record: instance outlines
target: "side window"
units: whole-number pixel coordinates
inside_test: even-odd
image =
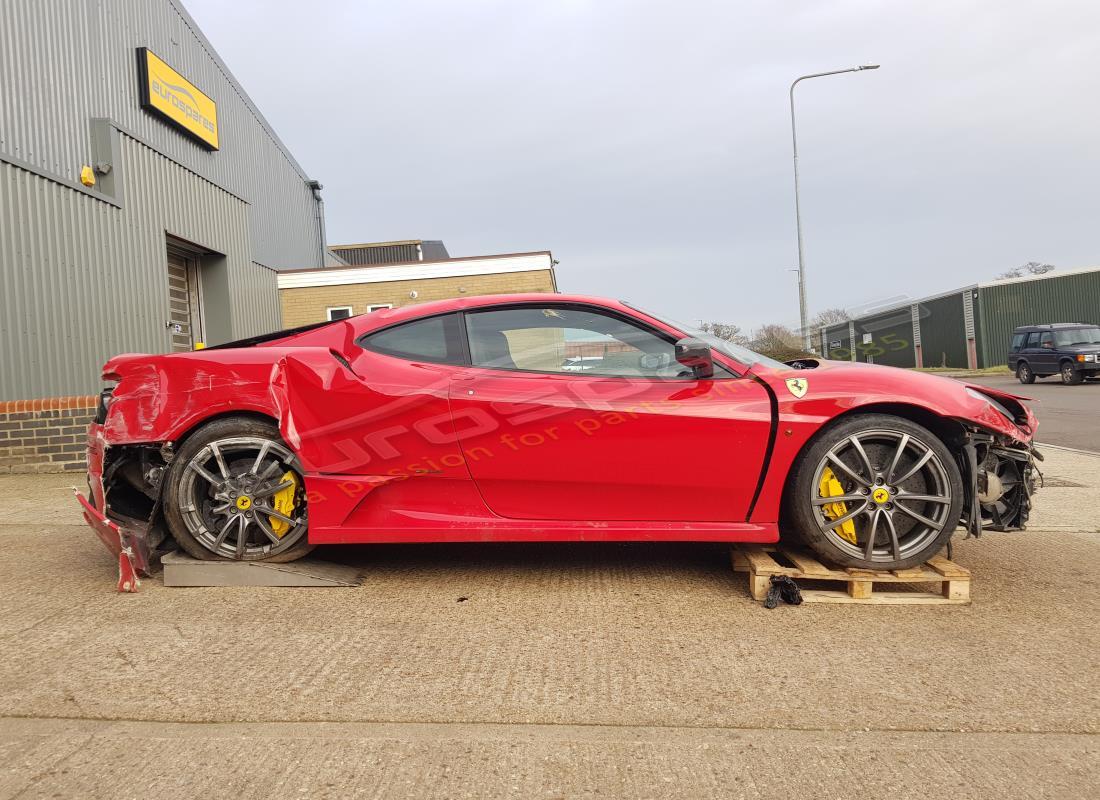
[[[1016,352],[1022,348],[1027,337],[1027,333],[1017,333],[1013,335],[1011,350]]]
[[[1040,346],[1040,340],[1041,334],[1038,332],[1029,332],[1026,346],[1029,348],[1036,348]]]
[[[1054,345],[1053,336],[1052,332],[1046,332],[1042,334],[1039,347],[1046,349],[1053,349]]]
[[[360,345],[372,351],[412,361],[425,361],[452,364],[463,364],[460,323],[456,314],[440,316],[415,320],[367,335],[359,341]]]
[[[466,313],[466,322],[472,365],[501,369],[625,377],[692,378],[691,370],[676,362],[673,342],[650,330],[612,315],[593,310],[556,306],[526,306]]]

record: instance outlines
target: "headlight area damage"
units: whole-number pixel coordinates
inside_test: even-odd
[[[1031,496],[1040,483],[1041,475],[1035,465],[1035,459],[1042,461],[1042,455],[1036,450],[1004,437],[979,431],[971,431],[963,448],[962,468],[964,479],[968,481],[967,502],[963,517],[969,536],[980,536],[983,530],[1008,531],[1025,529],[1031,508]]]
[[[1016,396],[994,391],[986,387],[971,385],[967,393],[986,402],[989,413],[981,420],[984,425],[980,427],[963,420],[965,431],[959,462],[964,479],[967,484],[967,502],[962,519],[969,536],[979,537],[984,530],[999,531],[1025,530],[1031,508],[1031,497],[1043,478],[1034,463],[1044,459],[1031,442],[1037,423],[1033,413]]]

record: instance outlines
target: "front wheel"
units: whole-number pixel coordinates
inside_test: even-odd
[[[957,527],[963,504],[963,488],[960,470],[942,441],[929,430],[906,419],[884,414],[865,414],[850,417],[826,429],[796,460],[785,498],[785,520],[822,559],[840,566],[882,570],[905,569],[925,562],[944,546]]]
[[[1063,384],[1070,385],[1077,385],[1082,383],[1082,373],[1074,368],[1071,362],[1062,362],[1060,371]]]
[[[1026,362],[1020,362],[1017,367],[1016,376],[1018,380],[1021,384],[1034,384],[1036,377],[1029,366]]]
[[[213,421],[190,436],[176,454],[166,478],[164,493],[164,511],[169,530],[180,547],[192,557],[205,560],[222,560],[286,562],[301,558],[312,549],[306,537],[308,524],[304,485],[297,457],[283,442],[275,425],[255,418],[235,417]]]

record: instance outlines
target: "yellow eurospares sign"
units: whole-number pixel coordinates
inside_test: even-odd
[[[142,107],[180,128],[211,150],[219,150],[219,141],[216,103],[155,54],[146,48],[137,48],[138,64]]]

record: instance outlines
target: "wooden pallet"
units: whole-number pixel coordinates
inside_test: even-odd
[[[772,575],[785,575],[797,580],[820,581],[846,584],[844,590],[800,587],[804,602],[813,603],[910,604],[944,604],[965,605],[970,603],[970,571],[938,554],[920,566],[903,570],[875,571],[855,569],[831,569],[805,551],[778,547],[741,545],[731,548],[732,564],[735,571],[748,573],[750,593],[755,600],[762,601],[767,595]],[[880,586],[891,584],[915,584],[934,583],[940,586],[940,592],[914,591],[872,591]]]

